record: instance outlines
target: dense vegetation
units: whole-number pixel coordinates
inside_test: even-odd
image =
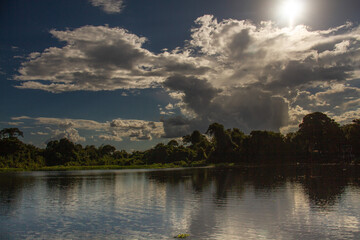
[[[72,142],[65,138],[48,142],[45,149],[38,148],[30,144],[26,144],[19,140],[19,137],[23,137],[23,133],[17,128],[7,128],[0,131],[0,168],[11,168],[38,169],[48,166],[93,166],[108,165],[124,166],[164,164],[168,166],[198,166],[210,164],[228,163],[241,164],[276,164],[316,162],[320,163],[331,162],[351,163],[360,161],[360,119],[353,120],[351,124],[341,126],[325,114],[318,112],[305,115],[298,131],[284,135],[270,131],[253,131],[248,135],[236,128],[226,129],[220,123],[214,123],[209,126],[207,132],[203,134],[196,130],[190,134],[183,137],[181,145],[173,139],[166,144],[160,143],[148,150],[129,153],[124,150],[118,151],[112,145],[90,146],[83,146]]]

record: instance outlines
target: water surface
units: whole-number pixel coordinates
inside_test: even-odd
[[[360,239],[360,175],[358,169],[346,167],[323,166],[314,168],[306,167],[281,168],[277,167],[217,169],[210,168],[165,170],[109,170],[54,172],[33,172],[0,174],[0,239],[171,239],[180,232],[190,234],[189,239]]]

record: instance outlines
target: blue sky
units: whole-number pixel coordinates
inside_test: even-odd
[[[25,133],[24,141],[42,147],[50,140],[66,137],[81,144],[112,144],[119,149],[134,150],[143,150],[153,146],[157,143],[180,137],[196,129],[204,131],[211,122],[223,123],[228,128],[237,127],[247,133],[256,129],[286,132],[294,131],[304,115],[316,111],[321,111],[343,124],[360,117],[360,37],[359,16],[360,2],[355,0],[251,0],[243,1],[228,0],[220,1],[210,0],[184,1],[166,0],[114,0],[44,1],[10,0],[0,2],[0,128],[17,127]]]

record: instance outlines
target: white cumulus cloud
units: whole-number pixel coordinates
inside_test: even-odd
[[[163,122],[158,122],[141,120],[129,119],[116,119],[106,122],[99,122],[91,120],[81,119],[55,118],[49,118],[41,117],[35,118],[24,116],[14,117],[11,120],[16,121],[22,120],[27,122],[22,122],[23,125],[31,125],[45,127],[50,132],[51,140],[63,138],[67,138],[72,141],[77,142],[86,140],[84,136],[80,136],[79,131],[90,131],[92,136],[102,140],[117,141],[123,141],[124,138],[128,138],[132,141],[146,140],[150,140],[153,138],[161,138],[164,134]],[[46,135],[47,133],[38,133],[38,135]]]
[[[124,29],[105,26],[86,26],[72,30],[52,30],[50,34],[66,44],[62,48],[50,47],[39,53],[32,53],[22,64],[15,78],[19,83],[18,88],[39,89],[52,92],[61,92],[81,90],[93,91],[123,89],[140,89],[156,87],[164,87],[174,99],[173,103],[160,110],[162,116],[173,114],[172,107],[178,107],[183,116],[174,116],[163,120],[166,136],[176,137],[183,130],[191,130],[199,126],[203,129],[211,121],[223,122],[228,127],[241,127],[245,131],[262,128],[276,130],[292,127],[302,114],[315,111],[323,111],[335,116],[349,116],[360,107],[359,96],[359,87],[355,83],[360,77],[360,26],[349,23],[334,28],[322,30],[314,30],[302,25],[293,28],[279,27],[269,21],[256,24],[250,21],[231,19],[226,19],[219,21],[210,15],[204,15],[196,20],[189,39],[183,46],[157,54],[144,48],[145,37],[135,35]],[[149,138],[146,129],[137,133],[138,138]],[[184,126],[178,125],[181,117],[185,117]],[[135,124],[130,131],[136,131]]]

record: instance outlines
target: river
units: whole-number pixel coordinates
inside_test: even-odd
[[[360,239],[360,176],[358,167],[319,166],[312,168],[308,166],[286,167],[272,167],[233,168],[206,168],[159,170],[99,170],[56,172],[36,172],[4,173],[0,174],[0,239],[173,239],[179,233],[189,234],[189,239]]]

